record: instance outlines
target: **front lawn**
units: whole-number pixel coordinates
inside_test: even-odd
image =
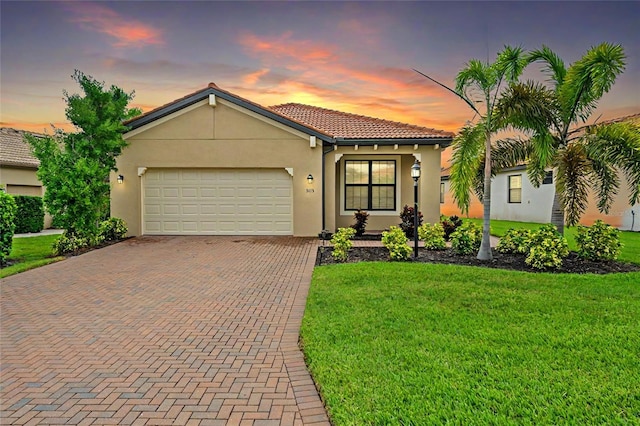
[[[640,273],[600,275],[537,274],[450,265],[397,263],[360,263],[319,267],[315,269],[301,332],[305,355],[334,424],[640,424],[640,362],[638,351],[640,344]]]
[[[42,236],[13,239],[12,249],[9,260],[13,265],[0,269],[0,278],[6,277],[64,259],[64,257],[53,257],[52,245],[61,235],[44,235]]]
[[[620,240],[624,246],[618,259],[620,261],[637,263],[640,264],[640,232],[626,231],[620,231]],[[544,224],[539,223],[507,221],[503,220],[491,220],[491,234],[499,237],[503,236],[508,229],[515,228],[523,228],[531,230],[535,230]],[[575,242],[575,236],[577,232],[577,227],[565,227],[565,236],[569,245],[569,249],[573,251],[577,251],[577,246]],[[482,225],[482,219],[472,219],[464,219],[475,223],[481,227]]]

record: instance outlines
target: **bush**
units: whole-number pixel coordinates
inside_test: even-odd
[[[457,228],[461,226],[463,222],[462,219],[455,215],[449,217],[445,216],[441,216],[441,223],[443,227],[444,231],[444,237],[446,241],[450,241],[451,235]]]
[[[382,233],[382,243],[389,251],[391,260],[398,261],[403,261],[408,259],[412,251],[411,247],[408,244],[408,239],[404,231],[400,228],[392,225],[389,230]]]
[[[17,209],[15,224],[15,233],[36,233],[41,231],[44,227],[44,207],[42,197],[34,196],[28,196],[17,195],[13,196],[16,203]]]
[[[54,254],[58,256],[71,253],[75,253],[79,250],[86,247],[90,246],[92,242],[90,238],[80,236],[76,234],[72,234],[66,231],[53,243],[53,248]],[[93,241],[94,244],[97,241]]]
[[[359,210],[353,214],[356,221],[356,223],[350,227],[356,230],[355,236],[362,236],[364,233],[366,228],[366,224],[369,216],[368,212],[363,210]]]
[[[452,248],[457,253],[463,255],[473,254],[473,253],[478,251],[480,247],[482,238],[482,232],[480,228],[472,222],[466,222],[457,228],[451,235]]]
[[[501,253],[518,254],[528,254],[531,235],[531,231],[524,229],[518,229],[510,228],[500,239],[496,248],[497,251]]]
[[[446,248],[446,244],[444,236],[445,234],[443,227],[440,223],[436,223],[432,225],[427,223],[422,225],[418,228],[418,233],[419,239],[423,241],[425,249],[432,250],[441,250]]]
[[[616,260],[622,247],[619,236],[619,231],[615,228],[605,223],[601,220],[598,220],[590,227],[578,225],[575,239],[578,246],[578,256],[591,260]]]
[[[414,237],[414,207],[410,207],[406,204],[400,214],[401,222],[399,225],[401,229],[404,233],[406,237],[410,239]],[[418,211],[418,226],[422,225],[423,217],[422,212]]]
[[[525,263],[535,269],[541,269],[558,268],[562,266],[563,258],[567,257],[569,252],[566,239],[558,233],[557,228],[551,224],[541,226],[538,230],[533,232],[529,241],[529,253],[525,259]]]
[[[122,219],[113,217],[109,219],[101,222],[99,229],[99,236],[102,241],[116,241],[122,239],[126,234],[128,230],[126,223]]]
[[[348,257],[348,253],[351,248],[353,244],[351,240],[356,233],[355,229],[351,227],[347,228],[339,228],[337,232],[332,236],[331,241],[333,248],[332,255],[335,260],[339,262],[345,262]]]
[[[11,252],[12,247],[12,243],[15,227],[15,221],[17,210],[16,202],[12,196],[0,190],[0,265],[4,265]]]

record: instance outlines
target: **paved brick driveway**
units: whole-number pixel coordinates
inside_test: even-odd
[[[296,343],[315,256],[316,241],[292,238],[258,237],[141,237],[5,279],[1,282],[1,406],[2,424],[86,424],[207,425],[230,424],[265,425],[328,424],[326,414]]]

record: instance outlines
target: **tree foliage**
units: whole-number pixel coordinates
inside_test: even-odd
[[[607,213],[620,186],[619,171],[625,176],[630,190],[629,204],[640,202],[640,133],[638,124],[619,122],[612,122],[580,127],[589,119],[603,95],[609,91],[625,66],[625,56],[623,48],[619,45],[604,43],[588,50],[583,57],[567,68],[561,58],[546,46],[529,53],[526,58],[528,63],[541,63],[545,74],[549,77],[551,87],[529,81],[511,85],[497,104],[497,112],[504,124],[525,132],[529,137],[525,140],[507,140],[493,148],[494,163],[503,168],[526,162],[528,175],[535,186],[540,186],[546,169],[551,168],[556,169],[555,192],[552,222],[562,234],[565,222],[571,226],[576,224],[587,207],[589,192],[595,193],[600,211]]]
[[[70,94],[64,91],[64,95],[67,106],[65,111],[67,119],[74,125],[76,131],[69,134],[54,128],[54,134],[41,137],[25,136],[35,155],[40,161],[38,177],[47,189],[43,198],[47,209],[71,235],[78,235],[90,238],[97,235],[99,222],[108,215],[110,190],[109,175],[110,171],[116,171],[116,159],[126,145],[122,135],[127,129],[122,122],[140,113],[138,109],[129,109],[128,105],[135,93],[127,93],[115,85],[105,89],[105,84],[77,70],[72,77],[80,86],[82,94]]]

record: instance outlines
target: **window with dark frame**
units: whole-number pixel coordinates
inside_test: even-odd
[[[509,175],[508,178],[508,203],[521,203],[522,197],[521,198],[522,192],[522,175]]]
[[[553,182],[553,171],[546,171],[545,174],[545,176],[542,182],[542,184],[552,184]]]
[[[444,204],[445,200],[445,182],[441,182],[440,185],[440,203],[443,204]]]
[[[356,210],[360,209],[369,211],[392,210],[396,210],[396,164],[395,160],[345,160],[345,210]]]

